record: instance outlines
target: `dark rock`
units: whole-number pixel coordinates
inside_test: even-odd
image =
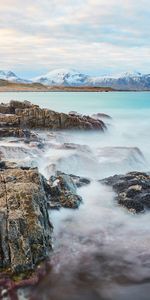
[[[75,111],[71,111],[70,110],[69,115],[76,116],[80,116],[81,117],[83,115]]]
[[[32,106],[31,102],[26,100],[22,102],[15,100],[11,100],[9,104],[9,105],[11,109],[12,113],[15,113],[16,108],[17,109],[21,109],[30,108]]]
[[[0,178],[0,266],[1,270],[9,270],[13,273],[18,273],[33,269],[37,263],[48,257],[52,248],[51,243],[51,236],[52,226],[50,223],[47,208],[47,197],[44,188],[44,182],[46,181],[43,176],[39,174],[37,169],[29,169],[18,168],[13,164],[8,164],[1,161]]]
[[[131,172],[124,175],[118,175],[112,176],[102,180],[100,180],[101,183],[112,186],[112,187],[117,194],[116,199],[119,204],[125,207],[129,210],[137,213],[142,212],[146,209],[150,209],[150,175],[146,173],[142,172]]]
[[[107,114],[103,113],[96,113],[98,114],[94,114],[90,117],[97,119],[101,119],[99,120],[104,119],[112,119],[112,117]]]
[[[71,176],[64,173],[59,172],[58,171],[56,176],[51,176],[48,183],[49,183],[49,186],[47,192],[50,196],[50,199],[49,204],[51,208],[59,209],[60,207],[71,208],[78,208],[81,202],[82,202],[82,198],[77,194],[77,187],[73,180]]]
[[[10,106],[7,104],[1,103],[0,106],[0,114],[11,114],[12,112]]]
[[[79,188],[84,186],[90,184],[91,180],[90,182],[90,179],[83,177],[77,176],[72,174],[68,175],[70,176],[77,187]]]

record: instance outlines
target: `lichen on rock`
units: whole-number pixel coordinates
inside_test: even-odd
[[[51,238],[52,226],[49,220],[47,205],[47,197],[44,188],[44,177],[40,175],[37,169],[25,168],[19,168],[14,164],[1,163],[0,168],[0,264],[1,270],[9,269],[11,273],[19,273],[34,269],[37,264],[48,257],[52,248]]]

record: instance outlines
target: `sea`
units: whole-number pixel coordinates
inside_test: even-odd
[[[74,92],[10,92],[8,93],[0,93],[0,102],[6,103],[13,99],[22,101],[27,100],[44,108],[66,113],[74,111],[84,115],[91,115],[101,113],[108,115],[112,118],[102,118],[107,126],[106,132],[92,131],[46,131],[38,132],[40,138],[44,141],[46,146],[41,151],[17,141],[5,139],[0,140],[0,147],[5,147],[5,158],[24,164],[28,163],[34,166],[38,166],[40,172],[47,178],[54,174],[58,170],[70,174],[82,176],[90,179],[91,183],[78,189],[78,194],[82,196],[83,202],[77,210],[65,209],[49,211],[49,215],[54,227],[53,236],[53,252],[50,258],[51,268],[38,285],[26,291],[18,290],[18,299],[69,300],[150,300],[150,211],[140,214],[132,214],[116,204],[114,191],[109,187],[100,184],[99,180],[116,174],[125,174],[131,171],[150,172],[150,92],[102,92],[98,93]]]

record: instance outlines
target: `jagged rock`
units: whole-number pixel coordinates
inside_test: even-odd
[[[0,162],[0,266],[1,270],[8,270],[13,273],[17,273],[24,272],[31,269],[34,269],[35,265],[50,255],[51,247],[51,236],[52,226],[50,223],[47,208],[47,197],[44,188],[46,181],[43,176],[39,174],[37,169],[23,168],[17,168],[15,164],[11,163]]]
[[[150,175],[146,173],[138,172],[131,172],[124,175],[117,175],[109,177],[100,181],[101,183],[112,186],[117,195],[116,198],[117,202],[122,206],[126,207],[129,211],[137,213],[142,212],[147,209],[150,209]]]
[[[103,131],[106,129],[106,125],[100,120],[89,117],[90,116],[71,115],[63,113],[59,113],[51,110],[45,109],[41,109],[38,105],[33,105],[28,102],[11,101],[9,105],[6,103],[6,109],[4,104],[0,104],[0,112],[2,112],[0,115],[0,126],[6,126],[26,128],[30,129],[35,128],[35,129],[39,128],[56,129],[98,129]]]
[[[0,106],[0,114],[11,114],[12,112],[10,106],[7,104],[1,103]]]
[[[31,103],[30,102],[25,100],[26,101],[21,102],[16,100],[11,100],[9,104],[7,104],[1,103],[0,106],[0,113],[3,114],[15,114],[15,109],[19,108],[23,109],[25,108],[29,108],[31,107]]]
[[[17,109],[21,109],[30,108],[32,106],[31,102],[26,100],[22,102],[15,100],[11,100],[9,104],[10,107],[12,112],[15,113],[16,108]]]
[[[83,115],[75,111],[71,111],[70,110],[69,115],[80,116],[81,116]]]
[[[112,117],[107,114],[103,113],[96,113],[98,114],[94,114],[90,117],[97,119],[101,119],[99,120],[104,119],[112,119]]]
[[[58,209],[62,207],[69,208],[78,208],[81,202],[82,202],[82,198],[77,194],[77,186],[71,176],[61,172],[57,172],[56,176],[51,176],[48,183],[49,183],[49,186],[47,186],[47,194],[50,195],[49,205],[52,208]]]
[[[79,188],[87,185],[91,183],[89,182],[91,182],[89,178],[82,177],[71,174],[69,175],[77,187]]]

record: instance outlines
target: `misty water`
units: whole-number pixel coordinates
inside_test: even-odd
[[[47,131],[38,133],[44,144],[43,149],[37,149],[34,144],[26,145],[15,139],[0,140],[0,145],[5,158],[23,164],[29,163],[34,166],[38,166],[41,173],[48,178],[58,170],[68,173],[90,178],[91,184],[78,189],[78,194],[82,196],[83,202],[77,210],[64,209],[49,212],[54,228],[53,237],[53,252],[50,259],[51,267],[48,273],[32,291],[29,297],[33,299],[78,300],[95,300],[100,299],[107,300],[148,300],[150,291],[150,212],[134,215],[117,205],[114,199],[115,195],[111,188],[100,184],[98,180],[114,174],[124,174],[130,171],[150,171],[150,92],[93,93],[31,93],[0,93],[0,102],[7,102],[12,99],[23,100],[28,100],[43,107],[62,112],[76,111],[83,114],[104,113],[110,115],[113,119],[105,119],[108,129],[105,133],[97,132],[64,131],[54,132]]]

